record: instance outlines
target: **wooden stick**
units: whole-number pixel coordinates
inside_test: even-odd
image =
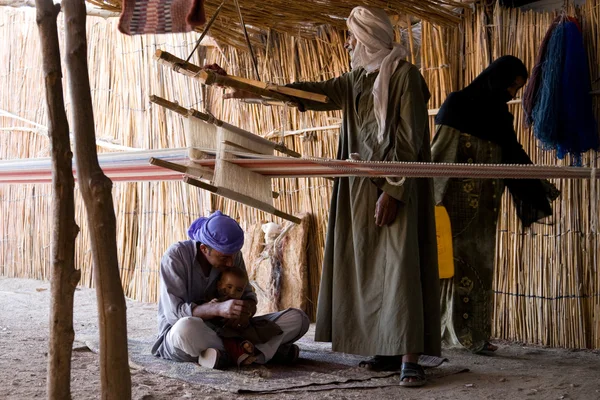
[[[256,104],[266,106],[289,106],[290,104],[281,101],[269,100],[261,98],[260,99],[256,98],[257,99],[247,98],[238,99],[243,103],[250,104]]]
[[[98,312],[99,316],[101,397],[107,400],[127,400],[131,398],[131,381],[128,356],[126,310],[125,298],[120,278],[116,240],[116,221],[111,190],[112,182],[104,174],[98,163],[92,102],[87,60],[86,17],[85,2],[78,0],[64,0],[63,4],[66,29],[66,60],[74,119],[75,148],[77,167],[78,184],[84,200],[88,219],[94,268],[94,281],[96,288]]]
[[[64,106],[60,52],[57,28],[57,18],[60,8],[50,0],[36,0],[37,20],[41,42],[46,98],[49,120],[48,133],[50,141],[53,170],[53,186],[52,195],[53,199],[51,253],[52,257],[50,318],[48,356],[47,389],[49,399],[71,399],[70,382],[72,347],[74,338],[73,319],[73,308],[75,288],[80,280],[81,271],[75,268],[75,240],[79,230],[75,220],[74,183],[68,121]]]
[[[236,148],[245,152],[246,152],[257,155],[262,154],[258,152],[247,148],[238,144],[227,140],[223,140],[222,143]]]
[[[160,167],[168,169],[185,174],[192,175],[201,178],[212,180],[213,175],[213,171],[208,168],[198,167],[192,167],[170,162],[160,159],[153,157],[149,159],[149,163]],[[272,193],[273,198],[278,198],[280,194],[274,191]]]
[[[323,103],[328,103],[329,99],[327,96],[316,93],[309,92],[298,89],[277,85],[267,82],[256,81],[248,78],[228,76],[238,82],[248,84],[260,89],[281,93],[290,96]],[[211,71],[207,71],[217,77],[213,78],[220,81],[222,76]],[[220,83],[220,85],[225,86]]]
[[[184,178],[184,182],[189,184],[211,192],[218,195],[229,199],[266,212],[287,220],[297,224],[301,223],[301,219],[289,214],[283,212],[270,205],[239,193],[229,189],[215,186],[202,182],[186,176]]]
[[[183,165],[162,160],[158,158],[153,157],[149,159],[149,163],[151,164],[185,174],[187,174],[206,179],[211,180],[213,179],[214,172],[209,168],[201,167],[197,167],[187,166]]]
[[[260,136],[244,130],[236,126],[227,123],[218,119],[211,115],[192,109],[190,109],[187,114],[228,130],[245,138],[270,147],[280,152],[296,158],[301,158],[301,154],[294,151],[281,144],[273,142]]]
[[[161,97],[155,95],[151,95],[150,97],[150,101],[161,106],[169,109],[187,118],[188,116],[188,109],[174,102],[171,102]]]
[[[232,132],[236,133],[245,138],[270,147],[277,151],[295,158],[301,158],[301,154],[294,151],[281,144],[273,142],[260,136],[244,130],[220,120],[209,114],[203,113],[193,109],[187,109],[178,105],[178,104],[155,95],[150,96],[150,101],[156,104],[160,105],[178,113],[187,117],[191,116],[200,119],[204,121],[226,129]]]
[[[325,103],[329,101],[327,96],[263,82],[229,75],[221,75],[188,62],[162,50],[156,50],[155,57],[159,63],[169,66],[176,71],[194,78],[207,85],[215,85],[228,87],[250,92],[259,95],[279,100],[293,104],[297,104],[293,97],[295,97]]]

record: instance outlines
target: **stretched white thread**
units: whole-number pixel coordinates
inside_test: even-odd
[[[487,164],[424,163],[402,162],[377,162],[351,161],[306,157],[302,159],[264,156],[254,156],[244,153],[244,159],[233,158],[229,161],[262,174],[274,177],[296,176],[300,177],[347,176],[427,178],[425,177],[528,179],[589,179],[592,175],[596,176],[589,167],[570,167],[527,165]],[[157,180],[162,180],[156,173],[156,167],[148,167],[148,157],[154,157],[170,161],[180,158],[186,158],[186,149],[165,149],[161,150],[127,152],[100,154],[99,158],[102,168],[106,170],[108,175],[118,172],[121,179],[125,180],[129,175],[123,172],[135,168],[145,171],[138,173],[131,173],[132,178],[139,177],[141,173],[156,176]],[[0,160],[0,183],[13,182],[11,183],[27,182],[50,172],[51,168],[49,158],[39,159]],[[214,169],[214,160],[201,160],[197,164]],[[214,155],[216,150],[200,148],[207,153]]]
[[[333,172],[350,173],[359,176],[384,177],[441,177],[482,178],[519,179],[589,179],[592,168],[548,166],[513,164],[471,164],[449,163],[401,162],[346,160],[339,160],[305,157],[302,159],[290,160],[290,166],[303,160],[308,160],[316,164],[330,168]],[[306,168],[303,164],[299,169]]]

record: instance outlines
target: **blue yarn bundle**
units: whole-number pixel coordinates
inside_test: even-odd
[[[546,56],[542,62],[541,71],[542,76],[538,93],[535,97],[532,115],[535,136],[540,141],[542,148],[549,150],[556,149],[559,143],[558,120],[560,113],[561,102],[560,101],[562,88],[560,83],[563,73],[564,47],[564,24],[559,24],[554,30],[548,44]]]
[[[573,158],[573,162],[577,165],[581,165],[581,155],[590,149],[597,150],[600,146],[597,125],[593,112],[591,94],[591,85],[587,57],[583,42],[583,37],[577,23],[566,20],[556,26],[549,41],[545,58],[540,62],[541,72],[541,79],[538,91],[534,96],[533,107],[531,118],[536,138],[540,141],[541,147],[547,150],[556,150],[558,158],[562,159],[569,153]]]

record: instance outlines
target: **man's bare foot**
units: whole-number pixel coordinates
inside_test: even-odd
[[[253,354],[254,352],[255,347],[254,346],[251,342],[247,341],[245,341],[241,343],[241,345],[245,352],[249,354]]]

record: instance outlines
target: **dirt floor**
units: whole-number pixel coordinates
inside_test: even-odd
[[[470,372],[447,377],[419,389],[391,387],[363,390],[336,390],[314,393],[259,395],[234,395],[132,369],[133,399],[205,399],[259,398],[284,399],[355,399],[369,397],[379,399],[600,399],[600,352],[551,349],[499,343],[500,349],[495,356],[475,356],[462,351],[446,351],[444,355],[455,365],[469,368]],[[40,281],[0,278],[0,399],[24,399],[45,397],[47,354],[49,283]],[[88,351],[80,350],[73,353],[72,377],[72,392],[75,399],[99,399],[99,364],[97,355]],[[96,335],[97,314],[94,290],[83,289],[76,291],[75,310],[76,348],[83,348],[82,338]],[[131,338],[147,337],[155,332],[156,305],[132,301],[128,301],[128,330]]]

